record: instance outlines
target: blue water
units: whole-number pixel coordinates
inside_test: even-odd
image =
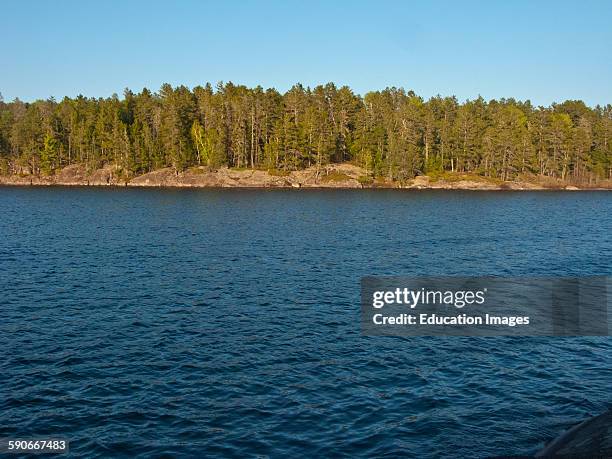
[[[611,338],[429,338],[363,337],[360,331],[359,282],[363,275],[544,275],[575,276],[612,274],[612,194],[604,192],[488,192],[158,190],[65,188],[0,188],[0,436],[64,436],[74,457],[188,457],[417,456],[479,457],[506,454],[530,454],[571,424],[609,408],[612,383]]]

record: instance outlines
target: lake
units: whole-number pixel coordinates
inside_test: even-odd
[[[447,454],[465,457],[531,454],[571,424],[609,408],[612,379],[611,338],[415,338],[362,336],[360,328],[360,278],[367,275],[492,276],[583,276],[612,274],[612,195],[607,192],[486,192],[378,190],[205,190],[9,187],[0,188],[0,347],[3,353],[0,376],[0,436],[64,436],[74,456],[183,457],[415,456],[430,457]]]

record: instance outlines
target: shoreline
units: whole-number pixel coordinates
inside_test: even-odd
[[[121,189],[156,189],[179,190],[236,190],[253,191],[257,190],[278,191],[298,190],[307,191],[328,191],[332,190],[353,191],[362,191],[366,190],[377,191],[387,191],[391,190],[402,191],[441,191],[492,192],[611,192],[612,188],[599,187],[577,188],[547,188],[543,187],[527,188],[515,187],[511,188],[493,187],[482,188],[476,187],[471,188],[446,186],[424,187],[402,186],[366,186],[356,187],[334,186],[310,186],[302,187],[278,186],[256,186],[250,185],[223,186],[171,185],[143,185],[123,184],[118,183],[105,185],[101,184],[73,183],[20,183],[6,182],[0,179],[0,188],[78,188]]]
[[[345,163],[328,165],[320,168],[313,167],[303,170],[290,172],[249,169],[235,169],[221,168],[214,171],[209,171],[202,167],[195,167],[178,174],[170,168],[160,169],[128,179],[122,177],[119,169],[109,165],[88,173],[84,165],[71,165],[50,176],[26,175],[0,175],[0,186],[52,186],[158,188],[260,189],[395,189],[418,190],[510,191],[612,191],[612,184],[608,181],[595,186],[579,186],[558,180],[533,177],[528,180],[505,181],[490,179],[472,174],[448,173],[438,178],[421,175],[405,182],[392,181],[381,179],[373,180],[368,177],[365,170],[355,165]]]

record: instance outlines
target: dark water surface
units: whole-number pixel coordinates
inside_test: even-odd
[[[604,192],[498,193],[479,192],[158,190],[66,188],[0,188],[0,436],[63,436],[70,439],[73,456],[177,457],[234,456],[442,456],[461,457],[532,453],[570,424],[609,408],[612,379],[612,341],[608,338],[431,338],[361,337],[358,282],[363,275],[427,275],[572,276],[612,274],[612,194]]]

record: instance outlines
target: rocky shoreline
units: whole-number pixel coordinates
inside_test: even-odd
[[[114,166],[108,166],[88,173],[84,165],[71,165],[51,176],[25,175],[0,175],[0,185],[31,186],[104,186],[203,188],[326,188],[349,189],[375,188],[430,189],[482,190],[486,191],[507,190],[612,190],[612,183],[607,182],[595,187],[579,187],[559,181],[497,181],[478,176],[457,174],[436,179],[426,176],[418,176],[404,183],[384,180],[372,180],[368,178],[365,170],[352,164],[335,164],[319,168],[313,167],[300,171],[287,172],[244,169],[240,170],[226,168],[210,171],[203,167],[197,167],[178,174],[171,168],[161,169],[126,180]]]

